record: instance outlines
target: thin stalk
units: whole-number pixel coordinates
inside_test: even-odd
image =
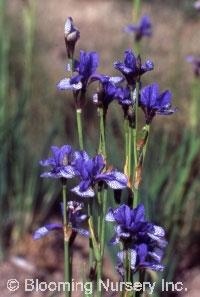
[[[141,6],[141,0],[133,0],[133,20],[137,22],[138,22],[140,14]]]
[[[104,112],[103,108],[99,108],[100,120],[100,140],[99,149],[102,154],[103,152],[104,157],[106,157],[106,152],[105,137],[105,127],[104,116]]]
[[[89,242],[89,265],[90,275],[92,271],[93,274],[93,270],[94,256],[94,251],[92,241],[92,239],[90,235]],[[93,225],[92,204],[93,200],[89,201],[88,206],[88,215],[92,224],[93,227]],[[92,283],[92,292],[91,296],[95,295],[94,294],[94,283],[93,278],[91,279]]]
[[[134,167],[133,182],[134,194],[133,207],[136,207],[138,203],[138,189],[136,189],[135,184],[134,186],[136,175],[136,171],[138,164],[137,144],[138,124],[138,111],[139,93],[139,81],[137,81],[136,84],[136,95],[135,112],[135,128],[133,130],[133,137],[134,145],[133,143],[134,149]],[[131,97],[132,95],[133,89],[131,92]]]
[[[83,142],[82,124],[82,110],[81,108],[77,108],[76,111],[77,127],[78,132],[79,144],[80,149],[82,150],[84,149]],[[73,75],[73,56],[72,59],[69,59],[70,68],[71,78]]]
[[[63,216],[64,222],[64,264],[65,278],[65,282],[70,283],[71,283],[70,274],[70,262],[69,245],[69,240],[67,236],[67,199],[66,195],[67,185],[63,185],[63,200],[64,212]],[[66,290],[66,286],[65,288],[65,295],[66,297],[70,297],[71,293],[70,291]]]
[[[145,269],[143,269],[139,271],[139,283],[142,284],[143,284],[143,283],[145,280]],[[137,291],[135,296],[138,297],[142,296],[143,292],[143,290],[139,291]]]
[[[102,270],[102,261],[98,261],[97,264],[97,297],[101,297],[102,295],[101,286]]]
[[[139,86],[140,82],[138,81],[136,81],[136,96],[135,111],[135,127],[137,133],[138,130],[138,113],[139,99]]]
[[[124,122],[124,127],[125,141],[125,147],[126,159],[127,161],[128,153],[128,144],[129,134],[128,132],[129,128],[128,130],[129,124],[129,123],[128,119],[125,119]]]
[[[85,149],[84,148],[83,144],[83,140],[82,125],[82,109],[76,109],[77,123],[78,132],[79,144],[81,150]]]
[[[143,150],[142,154],[143,152],[143,163],[146,155],[146,152],[149,139],[150,127],[150,125],[148,124],[146,124],[145,127],[148,134],[147,133],[147,137],[146,142],[144,146]]]
[[[101,215],[98,211],[98,240],[100,238],[101,232]],[[97,190],[97,193],[98,203],[101,210],[101,203],[102,205],[101,200],[101,192]]]
[[[128,173],[130,180],[131,178],[131,167],[132,161],[131,163],[132,151],[132,129],[129,125],[128,132]]]
[[[103,202],[102,219],[102,224],[101,241],[101,257],[103,261],[103,259],[105,243],[105,237],[106,223],[105,218],[104,220],[106,214],[107,208],[107,196],[108,192],[107,185],[104,185],[103,194]]]

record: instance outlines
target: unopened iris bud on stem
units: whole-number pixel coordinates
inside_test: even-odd
[[[68,58],[71,59],[73,58],[74,51],[76,42],[77,42],[80,37],[80,33],[78,29],[75,26],[71,17],[68,17],[66,24],[65,22],[64,33],[66,46],[67,50]]]

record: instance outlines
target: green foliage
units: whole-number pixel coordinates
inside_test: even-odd
[[[0,153],[0,226],[0,260],[3,260],[4,250],[10,240],[15,242],[31,228],[37,207],[41,207],[41,215],[45,217],[47,213],[57,195],[56,190],[48,186],[40,180],[40,168],[38,162],[38,156],[34,155],[28,140],[27,126],[30,125],[27,114],[29,101],[31,100],[31,87],[35,23],[35,2],[31,1],[29,7],[25,5],[23,9],[24,47],[24,66],[22,78],[20,80],[20,85],[13,91],[16,84],[15,77],[12,75],[13,63],[11,55],[13,41],[10,37],[10,31],[7,25],[7,1],[1,0],[0,3],[0,67],[0,142],[1,146]],[[47,154],[55,133],[55,122],[50,129],[42,151],[41,150],[40,155]]]

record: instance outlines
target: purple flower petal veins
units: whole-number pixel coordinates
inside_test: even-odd
[[[152,121],[153,117],[157,114],[162,115],[170,115],[174,113],[178,110],[177,108],[173,109],[169,109],[171,106],[171,96],[172,98],[171,92],[167,90],[159,95],[159,86],[155,83],[151,85],[153,86],[148,86],[144,87],[141,93],[140,99],[139,103],[144,112],[146,120],[147,125],[148,124]]]

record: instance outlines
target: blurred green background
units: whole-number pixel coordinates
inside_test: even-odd
[[[75,57],[79,59],[79,50],[96,51],[101,55],[98,73],[119,75],[113,68],[113,63],[117,60],[123,60],[123,50],[134,48],[133,37],[124,33],[123,28],[132,22],[132,1],[115,0],[105,1],[74,0],[12,1],[0,0],[0,227],[0,259],[2,263],[12,255],[26,255],[26,248],[21,249],[27,238],[37,226],[59,212],[55,202],[59,200],[60,190],[59,183],[40,179],[41,170],[38,161],[49,154],[51,145],[73,144],[74,148],[78,148],[74,104],[70,94],[56,90],[56,83],[66,75],[66,66],[67,58],[63,35],[64,24],[68,16],[72,16],[81,33],[81,39],[77,44]],[[198,122],[200,107],[200,79],[195,79],[191,66],[184,59],[189,54],[196,55],[200,54],[200,22],[198,13],[193,9],[193,1],[163,1],[155,0],[142,2],[142,14],[148,14],[153,24],[153,36],[144,40],[142,50],[142,60],[151,59],[155,65],[155,70],[145,76],[144,84],[159,83],[161,90],[170,89],[173,95],[173,105],[179,107],[179,112],[170,117],[156,117],[153,122],[150,141],[140,193],[140,201],[146,205],[149,218],[166,229],[169,244],[165,261],[166,269],[163,276],[166,280],[179,279],[189,270],[199,265],[200,219],[199,215],[200,205],[199,195],[200,191],[199,179],[200,175],[200,131]],[[122,113],[117,103],[113,103],[109,111],[107,135],[109,142],[108,150],[109,162],[123,168],[123,134]],[[98,119],[91,98],[93,90],[89,93],[84,114],[85,142],[91,154],[96,151],[98,136]]]

